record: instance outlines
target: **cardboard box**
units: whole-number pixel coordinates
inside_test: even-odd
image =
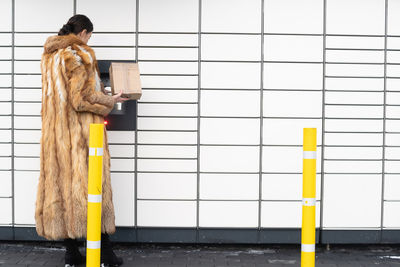
[[[133,100],[140,99],[142,93],[140,77],[139,68],[138,63],[116,62],[111,62],[109,70],[110,78],[110,82],[113,95],[118,93],[122,90],[124,93],[120,96],[125,98],[129,98]]]

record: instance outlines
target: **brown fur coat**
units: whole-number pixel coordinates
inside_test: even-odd
[[[42,86],[42,106],[41,110],[42,126],[40,161],[40,173],[35,206],[36,232],[41,236],[49,240],[86,237],[87,225],[87,207],[89,127],[90,123],[104,123],[104,118],[112,109],[114,105],[113,98],[105,93],[104,86],[100,80],[96,57],[94,51],[74,34],[62,36],[51,36],[46,40],[41,60]],[[107,132],[105,128],[104,138],[101,233],[115,233],[115,219],[110,178],[110,158],[107,139]]]

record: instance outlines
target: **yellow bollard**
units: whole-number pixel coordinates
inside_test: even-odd
[[[103,146],[104,124],[98,124],[90,123],[89,150],[88,182],[87,231],[87,247],[86,256],[87,254],[86,266],[91,267],[99,267],[101,263],[100,262],[101,234],[101,216],[102,194],[102,183],[103,161]]]
[[[316,193],[316,128],[303,128],[303,189],[302,212],[301,250],[301,267],[315,267],[315,215]]]

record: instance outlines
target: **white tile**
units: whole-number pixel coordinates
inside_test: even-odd
[[[12,91],[11,89],[7,89],[3,88],[1,89],[0,90],[1,90],[0,101],[11,101],[12,95]]]
[[[150,31],[163,32],[192,32],[198,30],[198,12],[199,5],[197,1],[193,0],[166,0],[162,1],[152,0],[139,1],[139,31],[152,32]]]
[[[381,175],[336,175],[326,174],[324,179],[325,183],[324,188],[324,227],[379,227],[381,219]]]
[[[278,33],[323,33],[323,2],[316,0],[273,0],[266,0],[264,6],[264,26],[265,32]]]
[[[260,116],[260,92],[254,91],[241,91],[209,90],[210,91],[205,90],[201,91],[200,110],[202,116],[237,116],[241,117],[250,116]]]
[[[387,76],[392,77],[399,77],[400,66],[398,65],[387,65]]]
[[[383,134],[366,134],[360,133],[362,134],[356,133],[326,133],[325,136],[325,144],[330,145],[374,145],[378,146],[383,144]]]
[[[138,179],[137,183],[138,187],[138,198],[153,199],[196,199],[197,189],[197,178],[196,174],[178,173],[139,173],[137,177]]]
[[[400,107],[398,106],[388,106],[386,109],[386,118],[389,119],[398,119],[400,116]]]
[[[400,207],[400,202],[385,202],[384,204],[383,227],[388,228],[399,228],[400,226],[400,219],[399,215]]]
[[[201,85],[203,88],[240,89],[260,89],[260,74],[261,72],[259,63],[233,63],[211,62],[203,62],[201,65]]]
[[[139,48],[138,53],[138,60],[152,60],[176,60],[174,61],[183,60],[198,60],[198,48],[173,48],[171,47],[167,48],[163,48]],[[160,42],[153,45],[161,46]],[[198,64],[196,61],[191,64]],[[154,64],[159,64],[162,62],[157,62]],[[142,47],[143,45],[141,42],[140,44]],[[197,44],[191,46],[197,46]]]
[[[138,108],[140,110],[142,106],[140,102],[191,102],[197,102],[198,100],[198,93],[197,88],[195,89],[186,89],[170,90],[166,89],[160,90],[156,90],[146,89],[142,91],[144,92],[142,96],[138,102],[139,103]]]
[[[41,87],[42,83],[41,82],[41,75],[15,75],[14,78],[15,86],[18,87]]]
[[[92,48],[94,49],[97,61],[98,60],[135,60],[136,56],[135,55],[135,49],[131,48],[103,48],[96,47]]]
[[[380,173],[382,170],[382,162],[381,160],[369,161],[355,161],[357,160],[347,161],[344,160],[340,161],[326,161],[324,162],[325,170],[326,172],[331,173]]]
[[[0,116],[0,124],[2,128],[11,128],[11,116]]]
[[[376,65],[356,64],[326,64],[326,75],[331,76],[383,76],[384,74],[384,66],[382,65]],[[390,76],[389,73],[388,76]]]
[[[197,146],[193,145],[184,146],[182,145],[177,146],[171,145],[164,145],[160,146],[154,145],[138,145],[137,147],[138,157],[159,158],[197,158]]]
[[[397,26],[400,22],[398,15],[397,15],[400,11],[400,4],[398,1],[394,0],[388,0],[388,34],[391,35],[399,35],[400,33],[400,32]]]
[[[12,15],[12,1],[1,1],[0,4],[0,31],[11,31]]]
[[[1,34],[0,35],[0,44],[3,45],[11,45],[12,34],[8,33],[3,33]],[[3,27],[6,25],[2,25]],[[4,19],[4,17],[1,18]],[[3,1],[2,4],[4,3]],[[11,30],[6,30],[9,31]],[[3,12],[3,9],[2,10]]]
[[[385,150],[385,159],[393,159],[397,160],[400,159],[400,147],[386,147]]]
[[[259,147],[229,146],[200,146],[200,171],[211,172],[255,172],[259,171]]]
[[[110,171],[134,171],[134,159],[111,159],[110,162]]]
[[[202,34],[201,39],[201,59],[204,60],[252,60],[257,61],[261,60],[261,40],[260,36],[254,35],[239,35],[207,34]]]
[[[384,43],[385,39],[384,37],[358,36],[326,36],[326,47],[329,48],[355,48],[359,49],[362,48],[383,49],[384,47]]]
[[[141,130],[196,130],[197,128],[197,118],[144,118],[142,117],[137,119],[137,128]]]
[[[132,145],[109,145],[109,149],[111,157],[134,157],[134,146]]]
[[[21,59],[40,60],[43,52],[43,48],[31,47],[16,47],[15,50],[15,59]]]
[[[202,32],[245,32],[250,33],[255,32],[259,33],[261,30],[261,1],[253,0],[204,0],[202,3]],[[223,13],[223,19],[220,18]]]
[[[383,127],[382,121],[378,120],[359,120],[345,119],[347,120],[341,119],[326,119],[325,122],[325,130],[328,131],[356,131],[361,132],[378,131],[382,131]]]
[[[273,228],[302,228],[302,201],[294,202],[269,202],[262,201],[261,219],[261,223],[262,227]],[[316,201],[315,212],[315,226],[319,228],[320,222],[320,203]]]
[[[0,169],[3,170],[10,170],[11,168],[11,158],[4,158],[0,157]]]
[[[14,141],[17,142],[34,142],[39,143],[40,141],[41,135],[41,131],[39,130],[14,130]]]
[[[158,104],[142,103],[138,103],[138,110],[137,115],[140,116],[187,116],[185,117],[193,116],[197,116],[197,108],[198,108],[197,104]]]
[[[11,156],[12,152],[11,154],[11,144],[0,144],[0,156]]]
[[[42,91],[40,88],[38,89],[14,89],[14,100],[17,101],[41,101]]]
[[[384,34],[385,25],[385,21],[384,17],[385,13],[385,3],[379,0],[372,0],[368,1],[356,0],[351,1],[341,0],[329,0],[327,3],[327,33],[334,34]]]
[[[11,51],[13,50],[9,47],[3,47],[1,48],[0,49],[0,58],[5,59],[11,59],[12,55]]]
[[[329,62],[343,62],[366,63],[383,63],[384,61],[384,52],[382,51],[368,51],[346,50],[327,50],[326,53],[326,61]]]
[[[227,119],[211,118],[200,118],[200,143],[203,144],[260,144],[260,119],[237,119],[231,118]]]
[[[197,160],[183,160],[161,159],[138,159],[137,163],[138,165],[137,170],[140,171],[158,171],[179,172],[195,172],[197,168]]]
[[[400,79],[393,79],[387,78],[386,83],[387,81],[387,85],[386,89],[388,90],[395,91],[399,91],[400,85]]]
[[[312,64],[290,63],[264,63],[264,88],[273,89],[322,89],[322,64]]]
[[[197,144],[197,133],[195,132],[154,132],[150,131],[148,132],[144,131],[140,131],[139,133],[138,131],[138,144],[146,143],[159,144]]]
[[[14,127],[17,129],[41,129],[41,125],[42,125],[41,121],[41,117],[14,117]]]
[[[139,44],[142,46],[149,46],[153,45],[164,46],[197,46],[198,44],[198,34],[196,33],[179,34],[167,33],[158,34],[156,33],[152,34],[148,33],[149,34],[139,34]]]
[[[216,200],[214,199],[233,200],[257,200],[259,195],[258,188],[259,180],[259,176],[256,174],[200,174],[200,199],[209,199]]]
[[[12,176],[11,171],[0,171],[0,196],[3,197],[7,197],[12,196]]]
[[[11,224],[12,222],[12,199],[10,198],[0,198],[0,205],[1,209],[0,216],[0,224]]]
[[[53,33],[15,33],[15,45],[33,45],[40,46],[44,45],[45,42],[47,38],[55,34]],[[58,27],[61,28],[62,24]],[[58,30],[59,29],[55,29],[55,31]],[[66,21],[62,23],[64,24]]]
[[[325,147],[324,150],[324,155],[325,159],[381,159],[382,157],[382,148],[380,147]],[[346,140],[346,135],[344,134],[341,138],[342,141]]]
[[[40,61],[15,61],[14,64],[14,69],[15,73],[31,73],[40,74],[41,72],[40,65]]]
[[[326,103],[345,104],[383,104],[383,102],[384,94],[380,92],[326,92],[325,94],[326,98],[325,99]]]
[[[42,105],[40,104],[42,103],[14,103],[14,114],[19,115],[40,115]]]
[[[322,92],[312,92],[308,91],[306,92],[290,91],[286,92],[280,91],[272,91],[264,90],[263,107],[263,116],[280,117],[322,117]]]
[[[264,60],[273,61],[309,61],[322,62],[323,58],[323,40],[322,36],[290,36],[268,35],[263,37],[265,38],[264,45]]]
[[[84,14],[89,17],[92,22],[94,26],[94,31],[128,31],[132,32],[136,30],[135,26],[136,16],[136,1],[120,0],[116,0],[112,1],[112,3],[106,0],[77,0],[77,14]]]
[[[0,75],[0,84],[2,84],[2,87],[11,87],[11,75]],[[0,54],[0,58],[3,58],[5,57],[1,57],[1,56]],[[1,53],[1,48],[0,51]]]
[[[112,131],[108,130],[107,133],[108,141],[109,145],[111,143],[134,143],[135,137],[135,132],[133,131]]]
[[[363,118],[383,118],[383,114],[384,110],[383,106],[355,106],[357,105],[350,106],[330,105],[326,105],[325,108],[325,116],[329,118],[346,118],[350,117]]]
[[[303,192],[303,188],[302,183],[303,179],[302,174],[262,174],[262,200],[302,200]],[[317,200],[320,199],[321,175],[317,173],[316,178],[316,196]]]
[[[37,171],[35,170],[40,170],[40,158],[14,158],[14,168],[17,170],[32,170]]]
[[[11,61],[0,61],[0,73],[11,73]]]
[[[384,199],[387,200],[400,200],[400,175],[396,174],[385,174],[384,177],[385,181],[384,182]]]
[[[258,223],[258,201],[200,201],[199,214],[199,223],[200,227],[257,227]]]
[[[73,2],[69,1],[57,0],[41,0],[35,1],[23,0],[15,1],[15,23],[16,31],[58,31],[68,20],[72,16],[73,12]]]
[[[140,200],[137,205],[138,211],[138,226],[144,226],[181,227],[192,227],[196,226],[196,201],[148,201]]]
[[[92,34],[88,44],[89,45],[93,47],[96,46],[134,46],[136,41],[135,34],[133,33],[127,33],[123,34],[115,33],[99,33],[97,32]],[[95,31],[97,31],[97,27],[98,25],[96,23],[95,27]],[[133,29],[129,29],[130,32]]]
[[[391,145],[400,146],[400,134],[396,133],[385,133],[385,144],[387,145]]]
[[[270,147],[263,146],[262,164],[262,168],[263,172],[302,172],[303,164],[303,147],[280,147],[276,146]],[[320,172],[321,154],[321,149],[317,147],[317,162],[316,167],[317,172]]]
[[[11,114],[11,105],[12,107],[11,103],[1,103],[0,101],[0,112],[1,112],[0,114],[4,114],[6,115]]]
[[[0,140],[2,140],[2,142],[11,142],[11,130],[0,130]]]
[[[400,173],[400,166],[398,161],[385,161],[384,163],[385,169],[385,173]]]
[[[322,119],[264,119],[263,126],[263,144],[273,144],[277,145],[281,144],[294,145],[302,145],[303,141],[302,137],[303,133],[303,128],[317,128],[317,145],[321,145],[322,135]]]
[[[14,182],[15,182],[14,192],[15,202],[15,223],[20,224],[35,224],[35,206],[37,190],[37,187],[39,179],[39,172],[15,172]]]
[[[40,155],[40,144],[14,144],[14,155],[17,156],[35,156],[39,157]]]
[[[151,62],[141,62],[140,64],[139,62],[140,68],[140,72],[143,74],[197,74],[198,72],[198,63],[196,62],[159,62],[155,63]]]
[[[148,75],[146,76],[142,76],[140,77],[141,81],[142,89],[153,88],[160,88],[164,89],[173,88],[173,89],[180,88],[198,88],[198,77],[194,76],[154,76]]]
[[[134,185],[134,175],[125,173],[112,173],[111,176],[111,180],[113,196],[113,201],[115,212],[115,222],[116,226],[134,226],[134,194],[135,190]]]

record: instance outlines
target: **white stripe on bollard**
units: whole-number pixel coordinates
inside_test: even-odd
[[[101,241],[91,241],[87,240],[87,248],[92,249],[97,249],[101,248]]]
[[[88,194],[88,202],[96,203],[100,203],[102,200],[102,194]]]
[[[316,151],[303,151],[303,159],[316,159],[317,156]]]
[[[301,251],[304,252],[315,252],[315,244],[301,244]]]
[[[303,198],[302,201],[302,205],[305,206],[315,206],[316,203],[316,199],[314,198]]]

